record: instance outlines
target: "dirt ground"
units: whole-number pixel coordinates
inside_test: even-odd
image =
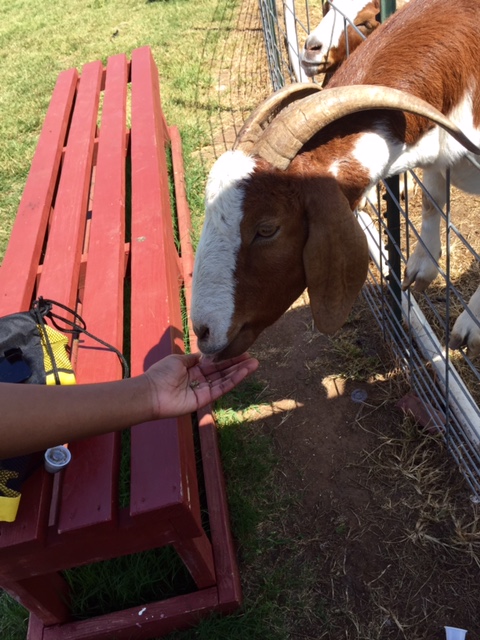
[[[301,533],[303,544],[294,552],[299,567],[311,566],[316,575],[305,603],[305,614],[296,624],[292,639],[423,640],[444,639],[444,625],[468,629],[468,640],[480,637],[480,512],[467,485],[437,435],[424,432],[414,420],[404,415],[395,405],[410,389],[364,300],[360,297],[346,326],[332,339],[321,335],[313,328],[307,297],[303,296],[277,323],[262,334],[251,351],[262,362],[258,376],[265,387],[261,407],[245,417],[272,435],[280,462],[281,480],[299,498],[282,525],[286,536]],[[206,165],[230,146],[239,127],[253,106],[270,91],[257,4],[246,0],[228,36],[219,46],[218,57],[209,63],[218,65],[218,84],[212,90],[212,99],[220,99],[221,106],[212,122],[212,146],[203,152]],[[323,606],[329,608],[329,625],[318,627],[318,617],[307,613]],[[280,548],[272,561],[282,563],[282,554],[293,553]],[[475,225],[468,223],[473,234],[478,233]]]
[[[252,351],[262,363],[259,375],[267,387],[266,395],[271,404],[248,416],[273,435],[285,486],[301,499],[284,526],[286,535],[300,531],[305,542],[295,561],[316,567],[312,608],[317,600],[327,605],[331,617],[325,630],[310,626],[306,615],[293,637],[301,639],[442,639],[444,625],[468,628],[471,638],[480,637],[480,587],[478,510],[473,503],[467,486],[438,438],[422,431],[414,420],[408,419],[395,407],[398,400],[409,390],[363,300],[359,300],[350,321],[335,339],[325,338],[312,328],[310,310],[301,300],[259,339]]]

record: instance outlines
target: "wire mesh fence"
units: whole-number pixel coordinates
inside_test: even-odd
[[[480,198],[467,195],[451,186],[448,170],[445,182],[444,204],[434,200],[422,181],[421,171],[411,171],[399,178],[388,179],[377,186],[376,195],[368,198],[365,208],[355,213],[367,236],[371,258],[368,276],[363,292],[373,315],[390,343],[410,383],[412,393],[401,401],[404,410],[412,412],[426,430],[442,432],[447,446],[472,490],[472,499],[480,502],[480,376],[475,362],[468,356],[466,349],[448,350],[452,325],[460,313],[468,309],[468,301],[480,280],[480,237],[475,220],[480,217]],[[272,87],[276,90],[289,83],[308,81],[301,67],[300,58],[304,41],[323,16],[321,2],[313,3],[290,0],[259,0],[266,49]],[[420,238],[422,200],[427,200],[441,217],[442,258],[437,262],[438,276],[425,293],[419,294],[402,290],[402,276],[408,259]],[[359,30],[340,12],[340,20]],[[331,10],[338,10],[328,1]]]

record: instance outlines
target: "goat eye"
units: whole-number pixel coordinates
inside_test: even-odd
[[[256,237],[265,238],[270,238],[275,235],[279,228],[278,225],[265,223],[261,225],[257,228]]]

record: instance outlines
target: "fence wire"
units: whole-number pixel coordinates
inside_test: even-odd
[[[480,258],[477,250],[451,219],[451,189],[449,171],[446,180],[445,206],[435,203],[422,181],[420,172],[411,171],[399,178],[388,179],[378,186],[376,197],[368,199],[366,209],[355,213],[367,236],[371,259],[367,281],[363,289],[363,294],[373,315],[393,349],[413,391],[405,400],[405,409],[413,412],[427,431],[440,432],[472,491],[472,500],[480,503],[480,376],[476,365],[467,355],[465,349],[452,351],[445,348],[450,338],[450,328],[457,317],[468,305],[464,295],[473,293],[478,282]],[[300,65],[300,56],[305,39],[322,17],[322,3],[296,0],[259,0],[268,62],[273,91],[291,82],[308,81]],[[420,239],[420,214],[422,197],[426,197],[440,213],[442,221],[442,259],[438,265],[439,275],[423,295],[401,290],[401,280],[409,255]],[[459,277],[452,267],[453,256],[463,254],[462,265],[470,264]],[[471,198],[480,216],[480,199]],[[458,282],[468,280],[462,294]],[[342,15],[345,25],[349,21]],[[329,10],[336,10],[332,3]]]

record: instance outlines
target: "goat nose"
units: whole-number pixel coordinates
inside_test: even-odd
[[[320,51],[322,48],[322,43],[318,42],[315,37],[308,37],[306,41],[305,42],[305,49],[309,51]]]
[[[193,328],[198,340],[202,341],[206,341],[208,339],[210,332],[209,327],[205,325],[194,325]]]

